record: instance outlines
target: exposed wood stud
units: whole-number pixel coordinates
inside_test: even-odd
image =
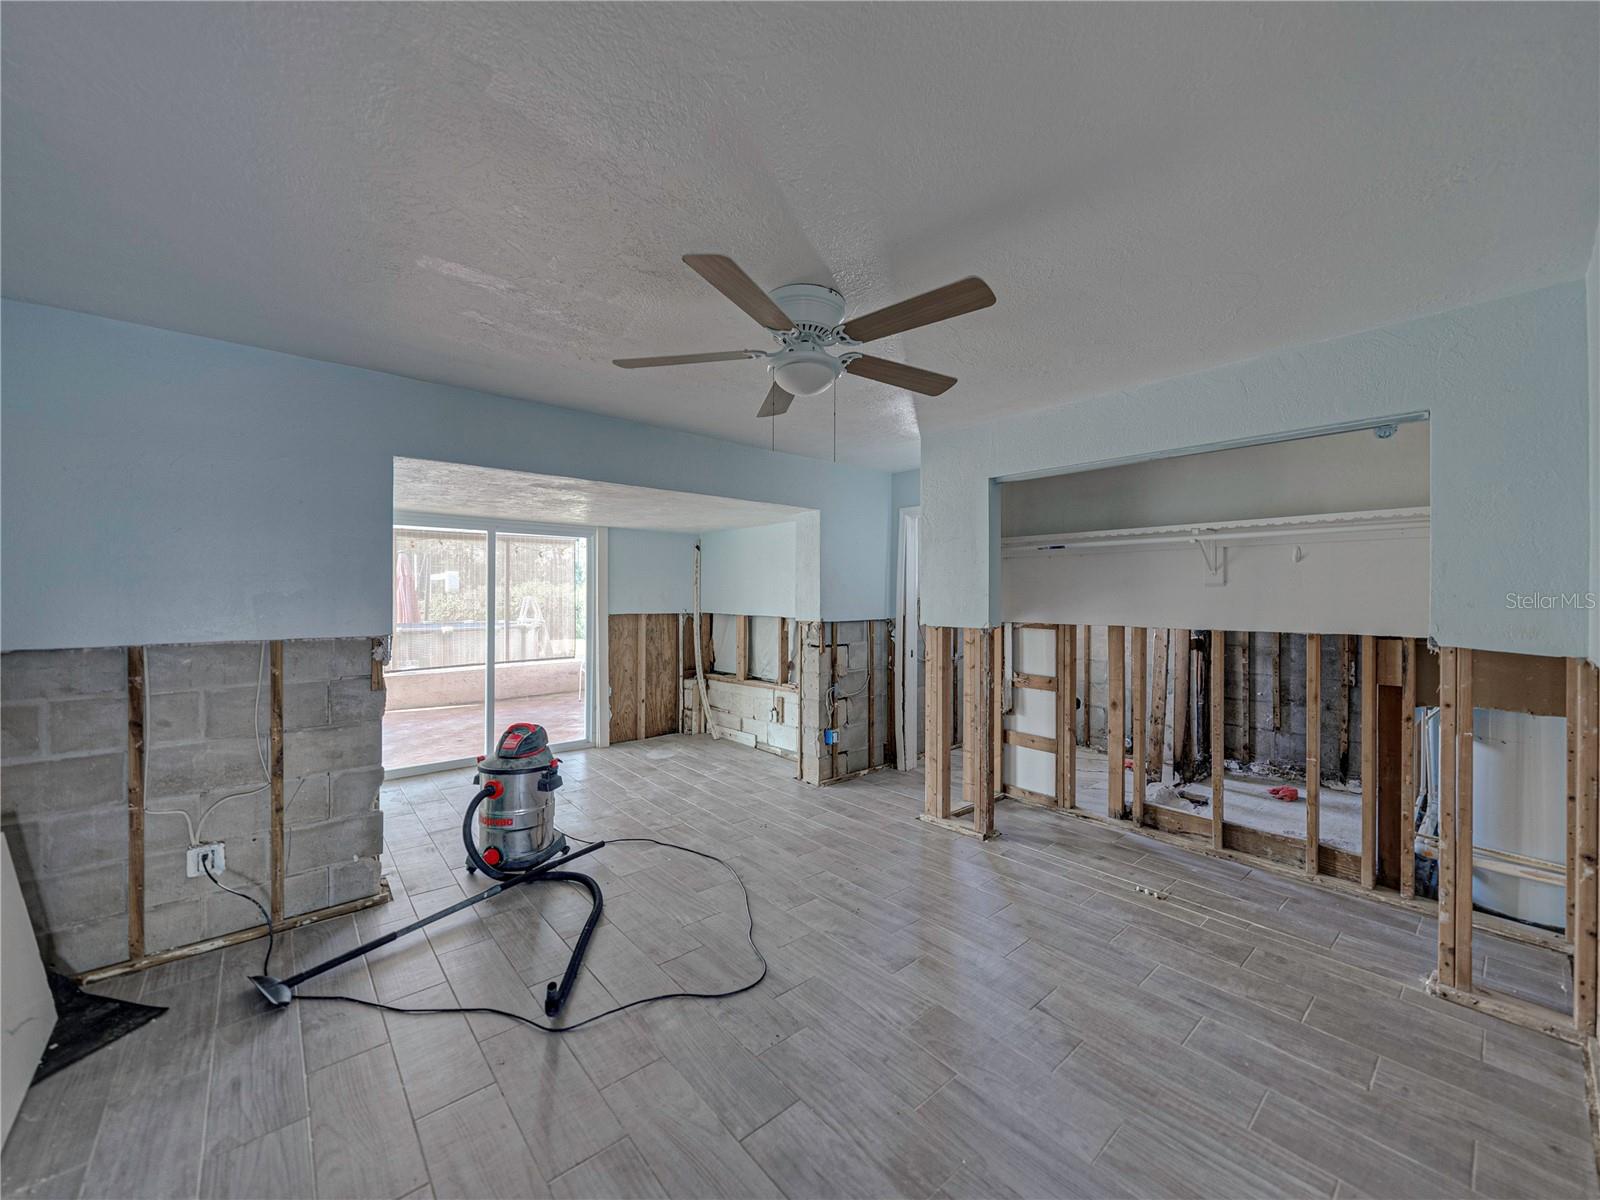
[[[284,645],[280,639],[270,642],[270,767],[269,772],[271,803],[270,822],[270,917],[274,924],[283,921],[286,866],[284,777]]]
[[[777,682],[781,684],[786,684],[790,682],[790,624],[788,618],[779,618]]]
[[[926,653],[924,720],[925,724],[925,815],[936,820],[950,820],[951,802],[949,767],[952,733],[950,716],[951,670],[951,630],[947,627],[929,626],[924,629]]]
[[[972,806],[974,832],[981,837],[988,837],[993,831],[994,780],[992,775],[993,751],[988,728],[992,706],[988,678],[990,674],[989,651],[993,641],[987,630],[966,627],[963,631],[963,802]]]
[[[1133,644],[1131,669],[1133,676],[1132,704],[1133,726],[1132,734],[1134,766],[1132,780],[1132,819],[1136,825],[1143,825],[1147,782],[1147,653],[1148,629],[1136,626],[1132,631]]]
[[[874,663],[876,621],[866,621],[865,628],[867,651],[867,674],[865,698],[867,703],[867,765],[869,769],[877,763],[876,726],[876,697]]]
[[[1224,630],[1212,630],[1210,644],[1210,734],[1212,769],[1212,788],[1211,817],[1213,848],[1223,849],[1225,820],[1224,807],[1225,781],[1225,656],[1226,634]]]
[[[1437,850],[1438,882],[1437,908],[1438,952],[1437,978],[1440,984],[1447,987],[1456,987],[1455,873],[1456,811],[1456,704],[1457,650],[1446,646],[1440,653],[1440,766],[1438,787],[1439,835]]]
[[[1107,626],[1107,651],[1108,673],[1106,754],[1108,774],[1107,809],[1109,817],[1120,820],[1125,814],[1125,774],[1124,761],[1126,732],[1125,709],[1125,626]]]
[[[1058,625],[1056,637],[1057,658],[1056,723],[1058,746],[1058,755],[1055,767],[1055,795],[1057,802],[1067,808],[1075,808],[1076,755],[1077,741],[1075,732],[1077,627],[1073,625]]]
[[[1473,784],[1474,712],[1473,650],[1459,649],[1456,673],[1456,723],[1457,729],[1455,863],[1455,986],[1467,992],[1473,989],[1473,866],[1474,810]],[[1363,745],[1368,740],[1363,729]]]
[[[1577,848],[1576,832],[1578,799],[1581,793],[1581,758],[1579,752],[1582,708],[1580,703],[1581,685],[1581,659],[1569,658],[1566,664],[1565,679],[1566,791],[1566,872],[1565,931],[1569,941],[1574,937],[1574,919]]]
[[[1596,755],[1600,753],[1600,724],[1596,724],[1600,700],[1596,669],[1592,664],[1580,663],[1576,711],[1569,716],[1569,722],[1579,727],[1580,793],[1577,800],[1574,929],[1573,947],[1574,995],[1574,1017],[1577,1030],[1589,1037],[1596,1032],[1597,974],[1600,964],[1600,878],[1600,781]]]
[[[1287,696],[1283,667],[1283,640],[1285,636],[1282,632],[1273,635],[1273,642],[1271,662],[1271,673],[1273,726],[1274,732],[1280,732],[1289,726]]]
[[[1417,786],[1416,759],[1416,640],[1408,637],[1402,642],[1402,681],[1400,733],[1401,777],[1399,815],[1399,889],[1403,898],[1412,898],[1415,888],[1415,805]]]
[[[1314,876],[1319,872],[1320,841],[1321,714],[1322,696],[1322,679],[1321,660],[1322,634],[1306,634],[1306,721],[1306,799],[1305,866],[1308,875]]]
[[[1081,736],[1078,743],[1085,747],[1091,746],[1091,701],[1092,627],[1086,624],[1079,627],[1082,631],[1082,640],[1078,649],[1080,678],[1078,692],[1082,707]]]
[[[1006,727],[1003,731],[1002,739],[1004,744],[1053,754],[1057,753],[1058,743],[1056,738]]]
[[[1191,729],[1192,663],[1193,657],[1191,631],[1187,629],[1175,629],[1172,634],[1173,680],[1172,752],[1175,780],[1186,782],[1192,778],[1193,770]]]
[[[1363,634],[1361,642],[1360,679],[1361,728],[1361,827],[1362,885],[1368,888],[1375,887],[1377,858],[1377,804],[1378,788],[1377,745],[1379,736],[1377,715],[1378,705],[1378,661],[1376,637]]]
[[[829,780],[837,779],[841,774],[839,765],[840,741],[836,724],[838,707],[837,692],[837,621],[828,624],[828,658],[829,670],[828,689],[826,694],[827,728],[833,731],[834,737],[833,742],[829,749]]]
[[[385,690],[384,664],[382,658],[385,639],[379,637],[371,639],[372,657],[370,683],[372,692]]]
[[[140,959],[145,951],[144,908],[145,874],[145,818],[144,763],[146,750],[145,713],[145,651],[143,646],[128,646],[127,651],[128,740],[127,814],[128,820],[128,954],[130,959]]]
[[[1341,784],[1347,782],[1350,774],[1350,712],[1349,693],[1354,660],[1353,635],[1339,635],[1339,671],[1337,708],[1338,712],[1338,773]]]
[[[988,692],[990,704],[989,733],[992,757],[989,792],[992,812],[992,799],[1003,792],[1004,767],[1003,740],[1004,729],[1003,712],[1005,647],[1004,642],[1006,631],[1005,626],[997,626],[990,632],[989,661],[990,680]]]
[[[1165,749],[1166,716],[1168,692],[1168,651],[1170,631],[1164,627],[1156,630],[1154,637],[1151,692],[1149,707],[1149,727],[1147,753],[1147,778],[1157,782],[1161,780]]]
[[[641,741],[648,736],[647,718],[648,638],[648,614],[640,613],[637,618],[635,688],[634,700],[637,714],[637,736]]]
[[[1057,676],[1047,676],[1030,673],[1017,673],[1013,672],[1011,678],[1012,686],[1019,689],[1055,692],[1057,684]]]
[[[1239,716],[1239,732],[1238,745],[1240,761],[1248,764],[1254,760],[1252,653],[1252,634],[1248,631],[1241,631],[1236,642],[1236,656],[1238,661],[1241,686],[1236,705]]]

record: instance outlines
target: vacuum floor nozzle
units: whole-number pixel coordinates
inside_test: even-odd
[[[251,976],[251,981],[272,1007],[284,1007],[290,1004],[293,998],[293,994],[289,986],[277,978],[265,975]]]

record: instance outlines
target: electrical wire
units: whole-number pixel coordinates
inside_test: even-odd
[[[318,995],[296,996],[301,1000],[341,1001],[387,1012],[418,1015],[449,1014],[483,1014],[496,1015],[554,1034],[570,1033],[602,1019],[641,1005],[672,999],[721,999],[743,994],[760,985],[768,975],[769,965],[754,939],[753,909],[748,887],[733,866],[717,856],[682,845],[646,837],[606,839],[607,844],[646,843],[677,850],[716,862],[725,868],[739,884],[744,897],[747,917],[747,939],[761,966],[760,974],[750,982],[728,990],[713,992],[673,992],[639,998],[592,1015],[569,1025],[553,1026],[514,1012],[487,1006],[425,1007],[407,1008],[347,995]],[[595,843],[569,834],[567,839],[589,845]]]
[[[212,883],[222,890],[249,901],[255,906],[260,913],[267,932],[267,944],[261,974],[268,975],[274,942],[274,935],[270,916],[266,908],[257,900],[248,894],[229,887],[218,880],[211,870],[208,858],[202,856],[200,863],[205,873]]]
[[[264,779],[262,784],[220,797],[209,805],[195,822],[186,810],[145,809],[146,816],[175,816],[184,819],[189,835],[189,844],[191,848],[201,845],[199,835],[207,818],[224,803],[230,800],[258,793],[271,785],[270,769],[268,765],[266,749],[262,742],[260,717],[261,697],[265,674],[268,642],[262,641],[255,693],[254,720],[254,733]],[[149,699],[151,692],[149,668],[147,663],[141,720],[145,728],[149,728]],[[149,755],[144,755],[141,764],[142,782],[147,783]]]

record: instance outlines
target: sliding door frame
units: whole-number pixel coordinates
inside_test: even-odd
[[[404,510],[394,511],[390,531],[399,527],[483,533],[487,539],[484,689],[485,724],[481,752],[487,754],[496,740],[495,684],[497,616],[497,537],[501,534],[521,534],[581,538],[585,540],[585,596],[584,715],[587,738],[552,744],[552,749],[562,752],[594,746],[598,707],[596,702],[597,668],[604,666],[603,650],[596,638],[597,625],[603,625],[602,611],[605,603],[599,555],[603,532],[600,528]],[[477,753],[466,757],[385,770],[386,780],[472,765],[479,759]]]

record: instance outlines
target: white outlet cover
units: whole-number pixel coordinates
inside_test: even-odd
[[[202,864],[202,858],[209,855],[212,874],[221,874],[225,869],[225,858],[224,843],[219,842],[188,848],[186,860],[186,873],[189,878],[202,877],[205,873]]]

